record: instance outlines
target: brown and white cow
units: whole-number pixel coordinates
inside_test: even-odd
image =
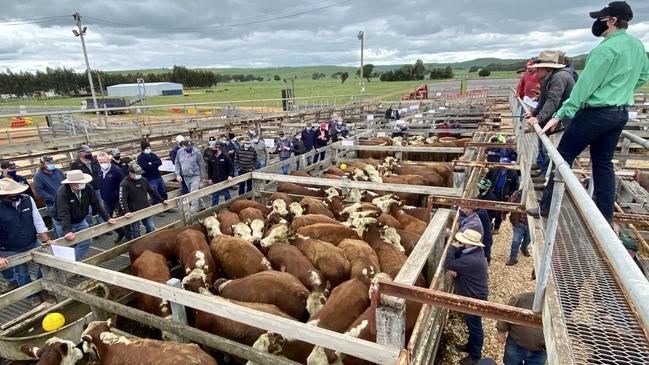
[[[214,238],[210,244],[209,248],[213,257],[227,277],[232,279],[241,278],[261,271],[272,270],[271,264],[257,248],[249,242],[243,239],[235,237],[223,235],[219,235]]]
[[[351,267],[350,272],[350,278],[355,278],[359,279],[368,285],[375,274],[381,272],[381,269],[378,256],[374,250],[364,241],[356,239],[345,239],[337,246],[343,250],[345,257],[350,263]]]
[[[300,201],[300,205],[303,207],[305,214],[320,214],[325,215],[331,218],[335,218],[333,214],[324,202],[318,199],[313,198],[309,197],[305,197]]]
[[[170,261],[174,261],[176,256],[175,248],[177,235],[186,230],[195,230],[201,232],[205,235],[207,233],[205,227],[199,223],[191,226],[180,228],[158,230],[140,238],[129,247],[129,255],[132,263],[145,251],[151,251],[162,255]]]
[[[326,280],[320,271],[316,269],[304,254],[296,247],[287,243],[274,243],[268,250],[267,256],[273,267],[276,270],[289,273],[296,277],[304,285],[312,292],[317,291],[323,292],[326,287]]]
[[[341,241],[347,238],[354,238],[358,239],[359,237],[355,230],[349,227],[344,226],[337,223],[319,223],[299,228],[296,232],[298,235],[331,243],[337,246]]]
[[[274,304],[285,313],[296,319],[301,320],[307,318],[307,300],[310,294],[309,290],[296,278],[292,275],[288,273],[276,271],[263,271],[242,278],[231,280],[220,279],[215,285],[216,293],[222,297],[239,301],[259,303]]]
[[[160,283],[166,283],[171,277],[170,269],[167,261],[165,257],[159,254],[150,251],[146,251],[137,258],[131,267],[133,275]],[[143,311],[153,314],[160,317],[167,318],[171,316],[171,312],[169,304],[166,300],[138,292],[137,295],[138,308]]]
[[[216,361],[195,344],[182,344],[169,341],[163,341],[148,339],[135,339],[117,335],[111,332],[111,319],[107,321],[97,321],[89,323],[82,335],[84,352],[96,357],[102,365],[116,365],[146,363],[161,365],[194,364],[199,365],[217,365]]]
[[[182,283],[184,288],[197,293],[199,288],[209,288],[213,283],[216,278],[217,268],[205,236],[200,232],[192,230],[187,230],[179,234],[176,241],[176,255],[182,266],[185,277],[183,278]]]
[[[295,202],[293,200],[288,194],[280,192],[275,192],[268,198],[271,203],[276,200],[279,199],[283,200],[286,204],[288,207],[291,203]]]
[[[341,222],[338,221],[325,215],[319,214],[307,214],[293,219],[291,223],[291,229],[295,231],[302,227],[303,227],[315,224],[322,223],[337,224],[342,226]]]
[[[321,189],[317,188],[312,188],[306,187],[291,183],[285,182],[279,182],[277,186],[277,191],[293,195],[299,195],[317,197],[324,197],[325,193]]]
[[[223,234],[232,236],[234,233],[233,227],[242,222],[241,221],[237,213],[233,212],[226,208],[222,208],[217,214],[218,221],[220,222],[220,229]],[[241,201],[246,201],[245,199]]]
[[[243,199],[239,199],[232,202],[228,209],[234,213],[239,214],[243,209],[251,207],[255,208],[261,211],[265,215],[269,214],[270,210],[262,204],[254,200]]]
[[[34,359],[38,360],[37,365],[73,365],[75,364],[84,357],[83,352],[75,346],[75,344],[71,341],[61,339],[57,337],[52,337],[45,342],[45,346],[41,347],[30,347],[26,345],[21,346],[21,352]]]
[[[344,253],[341,249],[328,242],[316,239],[312,239],[304,237],[299,237],[292,242],[322,274],[325,278],[334,287],[349,279],[350,269],[350,262],[345,258]]]

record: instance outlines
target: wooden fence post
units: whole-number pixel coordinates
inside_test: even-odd
[[[172,321],[181,325],[188,326],[188,322],[186,312],[186,306],[173,302],[169,302],[172,315]],[[182,285],[180,280],[176,278],[171,278],[165,283],[169,286],[182,289]],[[181,337],[176,335],[172,335],[175,337],[175,341],[179,343],[185,343],[189,341],[187,341]]]
[[[178,211],[179,219],[182,223],[183,226],[189,226],[191,223],[191,210],[190,201],[185,195],[183,198],[182,196],[178,205]]]
[[[67,285],[67,278],[64,272],[58,269],[46,266],[41,266],[42,273],[44,279],[64,285]],[[67,298],[60,293],[56,292],[49,292],[54,296],[59,303]]]

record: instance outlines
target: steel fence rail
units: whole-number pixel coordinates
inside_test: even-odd
[[[609,223],[603,216],[577,177],[572,171],[570,166],[562,157],[547,135],[541,133],[541,128],[537,123],[534,128],[545,148],[549,157],[555,166],[555,173],[559,175],[565,187],[570,193],[576,206],[593,237],[599,245],[600,251],[604,254],[619,282],[625,291],[628,298],[635,308],[638,317],[645,329],[649,329],[649,283],[635,264]],[[526,106],[520,98],[516,97],[519,106],[526,110]],[[549,266],[551,262],[544,262],[541,264]],[[547,226],[552,226],[550,221]],[[529,181],[524,181],[525,185]]]
[[[648,150],[649,150],[649,141],[642,138],[633,134],[629,131],[623,130],[621,135],[625,138],[630,140],[630,141],[639,145]]]

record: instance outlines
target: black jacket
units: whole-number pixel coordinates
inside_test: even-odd
[[[505,177],[506,180],[502,191],[498,191],[497,186],[499,174],[499,169],[492,169],[488,172],[487,177],[492,183],[492,189],[494,193],[497,197],[499,201],[506,201],[510,197],[512,193],[518,190],[519,176],[516,170],[507,170]]]
[[[316,129],[315,132],[315,146],[316,148],[320,148],[326,146],[329,139],[329,132],[326,130],[324,130],[324,138],[325,139],[321,138],[321,129]]]
[[[119,189],[119,196],[120,212],[124,214],[137,211],[151,206],[147,194],[149,194],[158,201],[162,201],[164,200],[157,191],[150,186],[148,180],[143,177],[139,180],[134,180],[130,177],[126,177],[121,181]]]
[[[491,188],[489,191],[484,194],[480,193],[478,195],[476,198],[477,199],[489,201],[497,201],[499,200],[497,196],[495,194]],[[489,217],[492,219],[496,218],[496,216],[502,213],[499,211],[491,210],[487,210]]]
[[[111,164],[118,166],[121,170],[124,176],[128,175],[128,166],[133,160],[129,157],[121,157],[119,160],[111,159]]]
[[[308,128],[304,128],[301,133],[302,137],[302,140],[304,144],[305,152],[307,152],[313,149],[315,145],[316,130],[314,129]]]
[[[159,168],[162,164],[161,159],[154,153],[152,152],[148,154],[142,153],[138,156],[137,161],[139,166],[145,171],[142,175],[145,179],[152,180],[161,177],[160,173]]]
[[[100,166],[98,160],[93,157],[90,165],[90,169],[82,162],[78,158],[70,164],[70,170],[81,170],[82,172],[92,176],[93,179],[91,183],[95,190],[99,189],[98,174],[100,170]]]
[[[292,142],[293,144],[293,151],[295,156],[303,154],[305,151],[305,143],[301,140],[296,139],[298,138],[293,138]]]
[[[232,161],[229,156],[225,152],[221,152],[218,156],[213,152],[207,164],[208,178],[214,183],[226,181],[229,176],[234,176],[233,165]]]
[[[63,235],[72,232],[72,224],[77,224],[84,220],[89,213],[89,207],[92,207],[93,212],[99,215],[107,222],[110,218],[95,195],[95,190],[91,184],[87,184],[81,195],[80,200],[72,191],[69,185],[63,184],[57,192],[56,200],[54,208],[55,216],[54,218],[61,223],[63,230]]]
[[[575,84],[575,79],[572,73],[568,69],[557,69],[541,81],[541,91],[538,105],[532,113],[538,120],[540,125],[544,126],[560,108],[564,101],[568,99]],[[569,123],[571,119],[565,118],[561,123]]]
[[[458,275],[454,279],[454,284],[455,292],[460,295],[478,299],[487,300],[488,296],[488,274],[487,261],[482,248],[479,246],[467,253],[463,253],[463,248],[457,248],[451,245],[448,249],[447,256],[445,262],[445,269],[455,271]]]

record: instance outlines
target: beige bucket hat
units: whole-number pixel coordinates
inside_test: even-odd
[[[462,243],[475,246],[484,247],[484,244],[480,241],[482,241],[482,235],[477,231],[470,229],[468,229],[463,232],[456,233],[455,238],[458,241]]]
[[[84,173],[80,170],[71,170],[66,173],[66,179],[61,182],[63,184],[83,184],[88,183],[92,181],[92,177],[89,175]]]
[[[539,62],[529,66],[529,68],[555,68],[557,69],[567,67],[563,63],[564,58],[565,60],[565,56],[564,52],[551,50],[541,51],[538,58]]]
[[[21,184],[11,179],[7,178],[2,178],[4,179],[0,179],[0,195],[12,195],[19,194],[27,190],[30,186],[23,184]]]

